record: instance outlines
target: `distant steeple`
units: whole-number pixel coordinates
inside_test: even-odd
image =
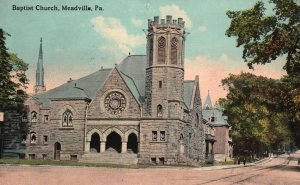
[[[209,109],[213,108],[212,105],[212,104],[210,96],[209,91],[208,89],[208,94],[205,101],[203,108],[204,109]]]
[[[46,91],[46,88],[44,84],[44,76],[43,59],[42,42],[42,37],[40,40],[40,44],[38,60],[37,64],[36,75],[36,83],[34,88],[34,92],[36,93],[40,93]]]

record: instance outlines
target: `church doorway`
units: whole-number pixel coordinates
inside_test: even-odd
[[[128,136],[128,138],[127,149],[128,153],[137,153],[138,151],[138,145],[137,138],[136,134],[132,133]]]
[[[110,133],[107,137],[106,146],[106,151],[109,151],[121,153],[121,139],[120,135],[115,132]]]
[[[90,148],[90,152],[95,153],[99,153],[100,151],[100,137],[98,133],[94,133],[91,137]]]
[[[57,141],[54,145],[54,160],[60,160],[60,158],[61,144],[58,142]]]

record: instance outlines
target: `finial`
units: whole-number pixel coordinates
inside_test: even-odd
[[[208,88],[208,94],[209,96],[209,92],[210,92]]]
[[[42,38],[41,36],[40,42],[42,43]]]

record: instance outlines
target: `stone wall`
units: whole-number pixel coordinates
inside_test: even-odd
[[[179,137],[180,129],[184,123],[178,120],[156,119],[154,120],[148,119],[146,120],[141,120],[140,125],[140,146],[139,159],[139,163],[153,163],[154,159],[157,163],[162,162],[160,163],[172,164],[177,163],[178,159],[179,151]],[[161,138],[161,132],[165,133],[164,139]],[[157,136],[154,140],[153,132],[156,132]],[[164,161],[160,161],[160,159],[163,160]]]
[[[26,158],[34,154],[35,158],[52,159],[54,158],[54,146],[56,142],[61,144],[60,160],[70,160],[70,155],[77,155],[78,158],[83,152],[84,146],[84,134],[85,112],[86,107],[87,103],[85,100],[73,100],[52,100],[50,109],[38,107],[36,102],[31,100],[25,102],[29,105],[28,122],[29,130],[26,141]],[[72,112],[73,116],[72,126],[66,127],[62,127],[62,115],[66,110],[70,110]],[[38,118],[36,122],[32,122],[30,113],[34,110],[34,111],[38,112]],[[30,137],[32,133],[36,133],[36,141],[32,142]],[[48,122],[45,117],[45,116],[48,116]]]

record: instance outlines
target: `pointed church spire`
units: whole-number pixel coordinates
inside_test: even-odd
[[[38,60],[37,64],[36,75],[36,83],[34,88],[34,92],[37,93],[43,92],[46,91],[46,88],[44,84],[44,75],[43,60],[42,43],[42,37],[40,40],[40,44]]]
[[[208,89],[208,94],[205,101],[203,109],[204,108],[205,109],[209,109],[213,108],[212,105],[211,99],[210,96],[209,91]]]

